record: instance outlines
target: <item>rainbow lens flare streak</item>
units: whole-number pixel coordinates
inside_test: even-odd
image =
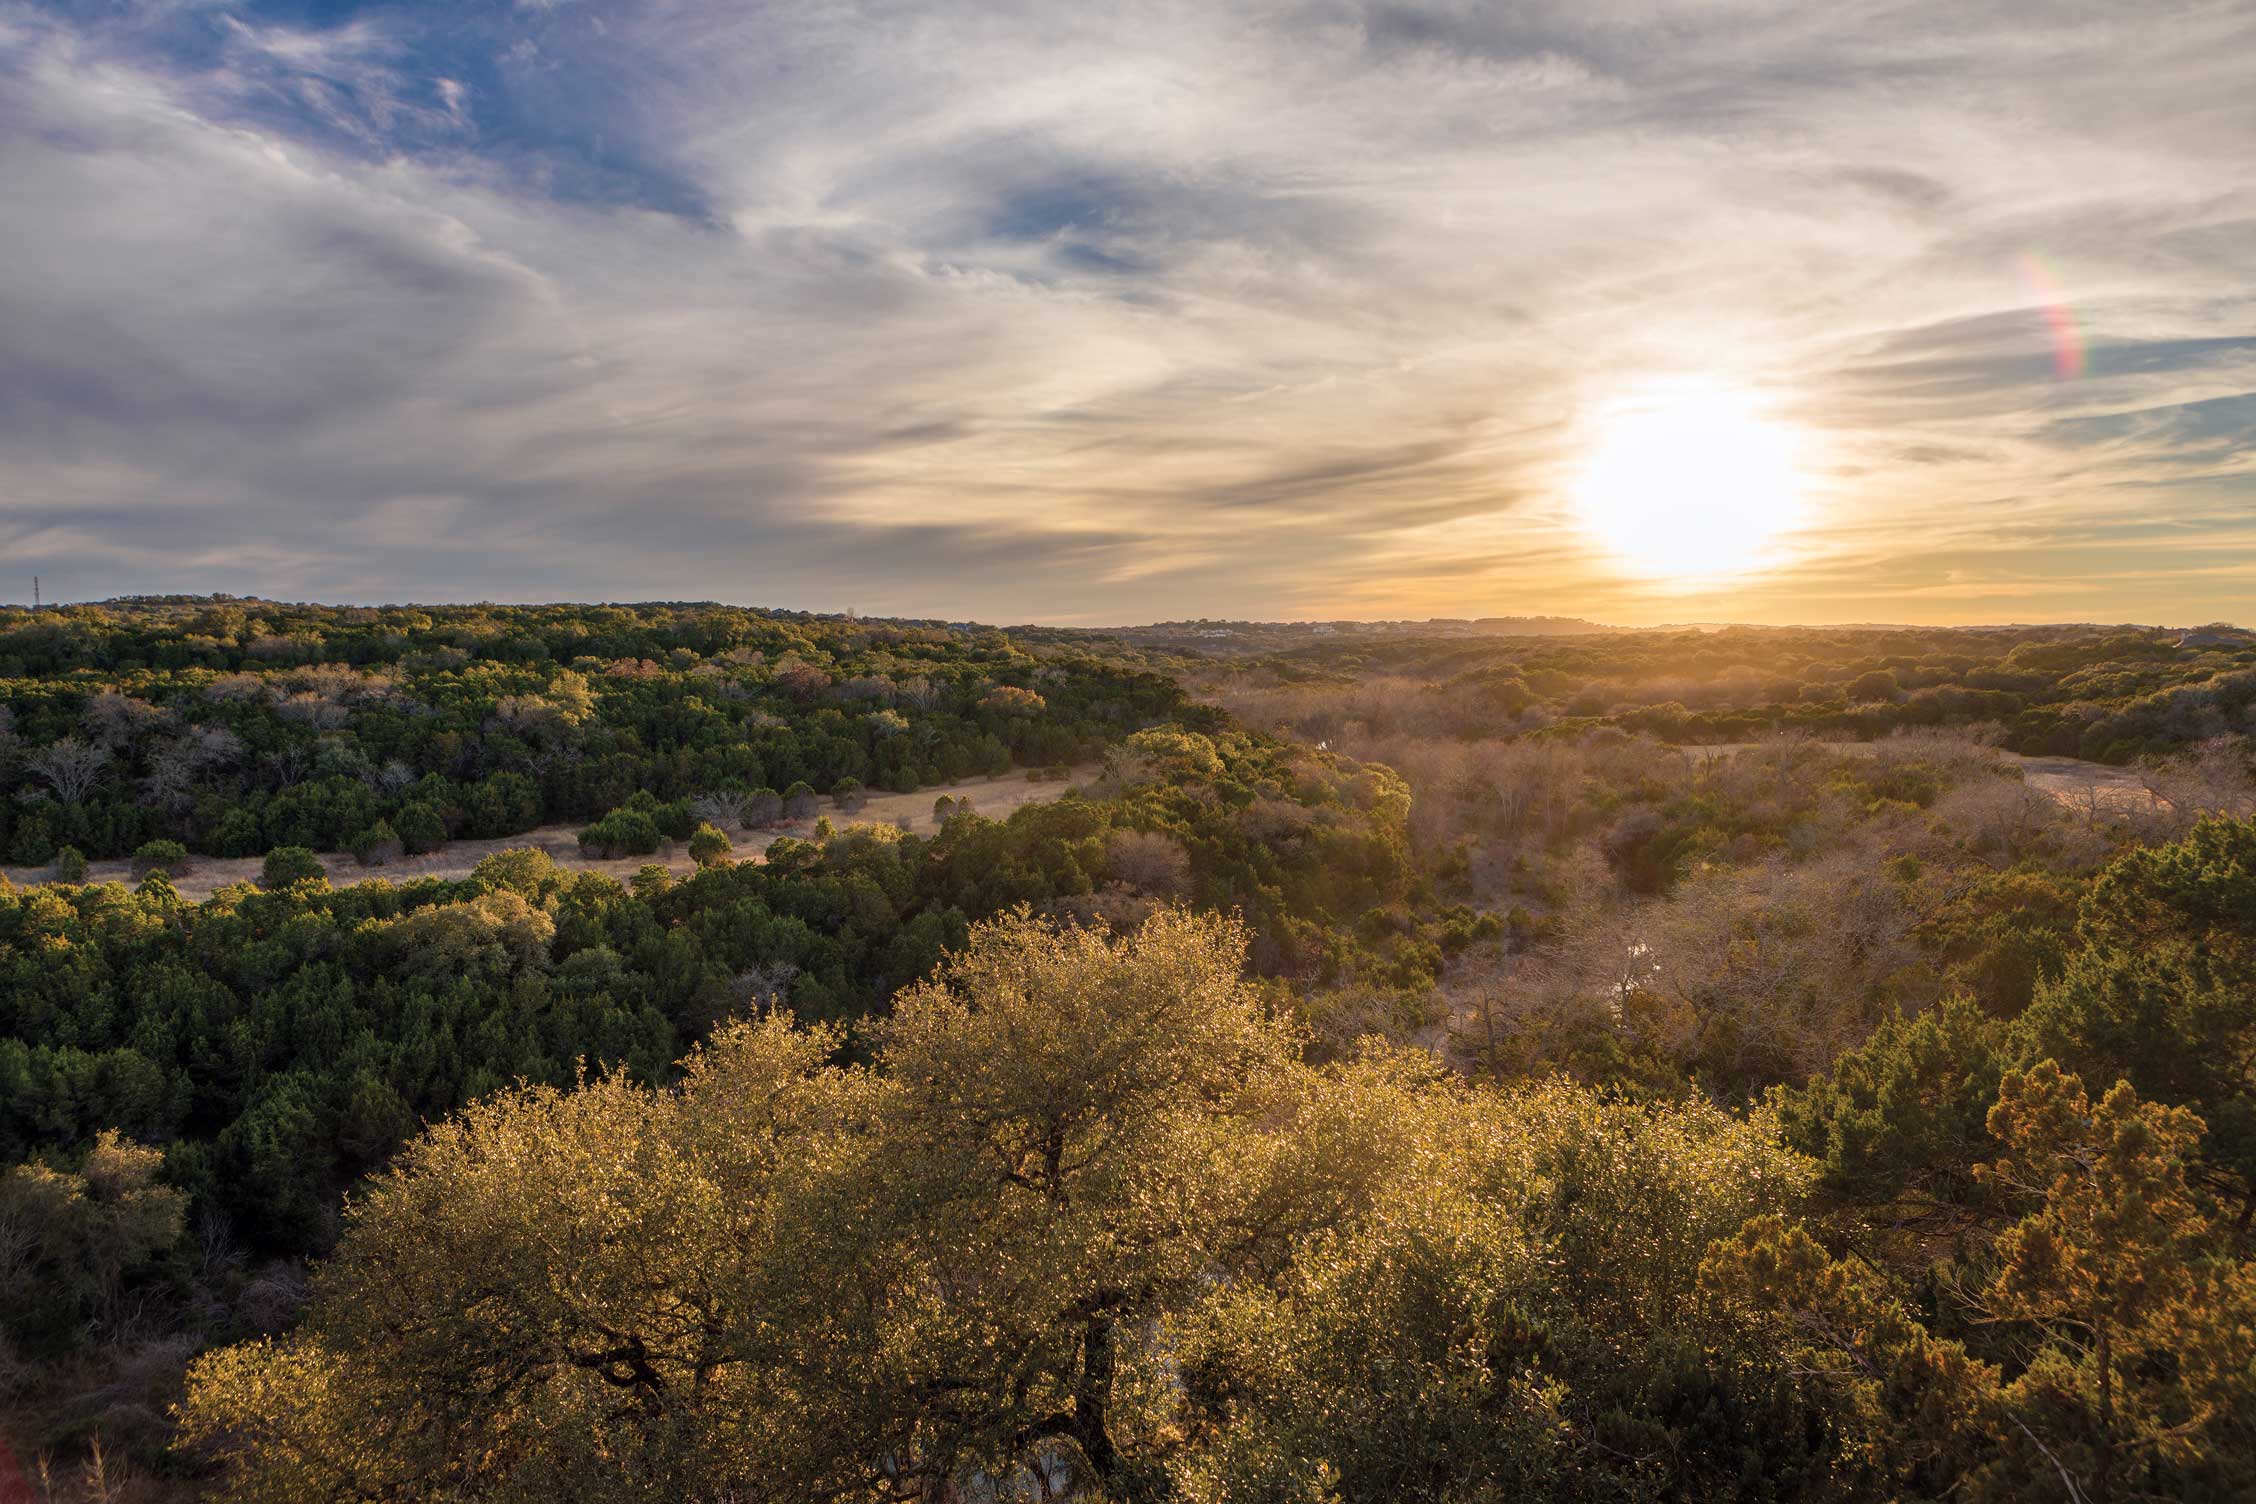
[[[2066,380],[2082,376],[2086,368],[2086,346],[2082,331],[2059,280],[2048,265],[2033,253],[2019,257],[2022,272],[2040,304],[2051,335],[2055,373],[2058,378]]]

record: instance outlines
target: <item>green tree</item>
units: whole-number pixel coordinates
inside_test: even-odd
[[[153,873],[161,873],[167,876],[178,876],[188,871],[189,855],[185,846],[178,841],[166,839],[147,841],[135,850],[132,860],[132,869],[137,877],[145,877]]]
[[[182,1232],[187,1196],[157,1182],[164,1155],[105,1128],[73,1169],[59,1169],[37,1161],[16,1166],[0,1178],[0,1333],[38,1352],[51,1353],[83,1344],[89,1323],[116,1317],[130,1276],[172,1248]]]
[[[270,851],[263,861],[261,871],[261,886],[271,890],[285,888],[297,882],[325,878],[325,870],[318,856],[311,850],[298,846],[279,846]]]
[[[444,819],[432,805],[420,801],[404,804],[393,818],[392,823],[407,854],[416,855],[435,851],[445,844],[449,834]]]
[[[727,861],[731,851],[731,846],[727,836],[711,823],[701,823],[691,835],[688,842],[688,854],[699,867],[711,867]]]
[[[1984,1173],[2015,1196],[2039,1203],[1998,1240],[1996,1271],[1972,1302],[1985,1319],[2013,1324],[2043,1344],[2004,1396],[2016,1431],[2072,1488],[2099,1504],[2130,1494],[2150,1495],[2166,1470],[2213,1487],[2225,1477],[2256,1490],[2256,1387],[2246,1342],[2256,1320],[2256,1279],[2235,1258],[2218,1252],[2185,1177],[2204,1126],[2190,1111],[2142,1102],[2129,1082],[2119,1082],[2095,1105],[2079,1080],[2048,1061],[2005,1079],[1989,1125],[2006,1150]],[[2042,1479],[2039,1458],[2022,1456],[2019,1469]]]
[[[400,835],[388,821],[381,821],[355,834],[347,848],[362,865],[381,865],[396,860],[404,853],[405,847]]]
[[[2024,1059],[2057,1058],[2065,1069],[2103,1079],[2120,1074],[2146,1100],[2191,1108],[2207,1125],[2198,1174],[2238,1202],[2243,1227],[2256,1217],[2256,1010],[2248,1002],[2256,993],[2256,820],[2205,819],[2180,841],[2126,852],[2095,881],[2079,910],[2077,936],[2083,947],[2058,978],[2044,985],[2019,1023]]]
[[[664,842],[664,836],[650,815],[639,809],[621,808],[613,811],[579,833],[579,843],[585,852],[607,858],[655,853]]]
[[[2095,1105],[2078,1079],[2049,1061],[2003,1077],[1988,1126],[2004,1151],[1979,1174],[2024,1210],[1980,1261],[1939,1281],[1950,1323],[1997,1348],[1999,1363],[1968,1351],[1970,1341],[1937,1334],[1873,1265],[1829,1256],[1807,1230],[1778,1218],[1757,1219],[1715,1249],[1703,1274],[1709,1294],[1727,1310],[1774,1322],[1773,1336],[1796,1366],[1832,1387],[1860,1490],[1884,1497],[1996,1500],[2234,1499],[2256,1488],[2256,1384],[2247,1364],[2249,1332],[2256,1329],[2256,1278],[2228,1241],[2217,1236],[2186,1180],[2203,1127],[2190,1111],[2140,1101],[2129,1083],[2119,1082]]]

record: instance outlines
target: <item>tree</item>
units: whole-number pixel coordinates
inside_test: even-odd
[[[690,797],[686,802],[687,813],[693,821],[713,825],[724,829],[739,822],[742,817],[745,801],[742,796],[726,793],[706,793]]]
[[[2148,1101],[2188,1107],[2207,1125],[2198,1173],[2215,1189],[2238,1200],[2243,1226],[2256,1217],[2256,1015],[2247,1001],[2256,991],[2256,820],[2208,819],[2176,843],[2130,851],[2109,865],[2084,897],[2076,923],[2082,949],[2057,976],[2044,983],[2018,1025],[2024,1060],[2055,1057],[2065,1069],[2101,1078],[2120,1074]]]
[[[1241,1280],[1173,1318],[1166,1341],[1188,1401],[1179,1420],[1191,1443],[1169,1468],[1182,1497],[1204,1499],[1412,1500],[1793,1497],[1822,1467],[1821,1436],[1764,1344],[1692,1310],[1707,1244],[1793,1196],[1809,1168],[1773,1143],[1765,1122],[1742,1123],[1703,1102],[1659,1111],[1610,1101],[1559,1082],[1511,1093],[1448,1089],[1421,1055],[1371,1058],[1337,1073],[1303,1110],[1322,1128],[1293,1136],[1320,1159],[1287,1172],[1287,1181],[1314,1170],[1366,1188],[1302,1235],[1274,1278]]]
[[[546,690],[546,698],[557,718],[568,726],[579,726],[594,718],[597,707],[597,700],[586,674],[567,669],[558,674]]]
[[[284,888],[298,882],[325,878],[326,870],[317,855],[309,849],[301,846],[279,846],[270,851],[262,863],[260,886],[271,890]]]
[[[781,795],[771,788],[762,787],[755,790],[744,799],[741,815],[742,823],[746,829],[768,828],[782,823],[784,801]]]
[[[831,685],[831,676],[822,670],[809,665],[800,664],[784,667],[778,671],[774,679],[775,684],[793,698],[803,703],[811,700]]]
[[[901,1335],[971,1317],[978,1345],[935,1349],[920,1336],[900,1346],[896,1382],[977,1402],[924,1413],[909,1434],[928,1467],[947,1477],[963,1462],[1011,1456],[1052,1437],[1070,1441],[1084,1465],[1108,1481],[1124,1467],[1111,1417],[1126,1335],[1168,1295],[1191,1288],[1233,1235],[1229,1186],[1266,1086],[1290,1080],[1291,1041],[1239,980],[1246,937],[1235,923],[1165,911],[1123,941],[1018,916],[982,926],[933,979],[902,995],[879,1031],[889,1076],[903,1092],[891,1158],[932,1209],[909,1247],[915,1266],[963,1292],[956,1313],[924,1305]]]
[[[380,820],[354,835],[347,848],[362,865],[382,865],[400,858],[406,849],[399,834],[389,822]]]
[[[787,820],[802,821],[811,818],[815,812],[817,795],[811,786],[802,780],[793,782],[782,794],[783,814]]]
[[[606,858],[655,853],[664,842],[664,836],[650,815],[639,809],[621,807],[614,810],[579,833],[578,841],[583,851]]]
[[[2003,1151],[1977,1173],[2026,1209],[1973,1271],[1941,1281],[1952,1325],[1989,1336],[2012,1361],[2000,1367],[1928,1328],[1873,1265],[1830,1258],[1806,1230],[1775,1217],[1753,1221],[1712,1253],[1703,1275],[1710,1296],[1745,1317],[1771,1320],[1792,1361],[1837,1392],[1842,1425],[1871,1490],[1889,1498],[1954,1496],[1986,1501],[2060,1496],[2096,1504],[2127,1498],[2241,1498],[2256,1485],[2256,1390],[2247,1373],[2247,1335],[2256,1319],[2256,1276],[2213,1230],[2185,1176],[2203,1127],[2192,1112],[2145,1102],[2122,1081],[2094,1105],[2079,1079],[2048,1061],[2004,1076],[1987,1125]]]
[[[66,736],[49,745],[26,762],[29,770],[46,781],[63,803],[73,806],[82,803],[106,775],[113,755],[107,745],[87,743],[74,736]]]
[[[1900,685],[1895,673],[1885,670],[1873,670],[1860,675],[1846,686],[1844,693],[1851,702],[1889,702],[1900,698]]]
[[[1136,891],[1173,899],[1187,892],[1190,876],[1190,856],[1180,841],[1162,832],[1122,830],[1113,832],[1105,848],[1106,875]]]
[[[52,880],[60,883],[71,884],[83,883],[87,877],[89,864],[84,854],[74,846],[64,846],[55,853],[51,868]]]
[[[1823,1186],[1843,1201],[1878,1211],[1926,1236],[1967,1222],[1973,1205],[1990,1199],[1974,1174],[1993,1146],[1985,1126],[2008,1062],[2006,1030],[1965,997],[1954,996],[1915,1018],[1886,1018],[1863,1045],[1838,1057],[1823,1075],[1777,1096],[1784,1141],[1823,1164]]]
[[[116,1314],[128,1276],[173,1246],[181,1234],[187,1198],[183,1192],[156,1183],[164,1155],[104,1128],[74,1170],[63,1170],[38,1162],[17,1165],[0,1178],[0,1334],[46,1352],[77,1346],[85,1339],[84,1323]]]
[[[732,849],[726,835],[710,823],[698,825],[688,840],[688,854],[699,867],[711,867],[726,862]]]
[[[1045,697],[1036,692],[1015,686],[999,685],[988,691],[978,702],[978,708],[982,711],[1016,717],[1032,716],[1047,709]]]
[[[166,839],[147,841],[135,850],[132,860],[132,869],[137,877],[145,877],[153,873],[161,873],[167,876],[177,876],[187,872],[189,865],[189,855],[185,846],[177,841]]]
[[[449,834],[444,819],[432,805],[426,802],[417,801],[404,804],[391,822],[406,854],[419,855],[437,850],[445,844]]]
[[[2201,1119],[2184,1109],[2142,1103],[2128,1082],[2118,1082],[2094,1105],[2079,1080],[2048,1061],[2004,1079],[1989,1125],[2006,1150],[1984,1173],[2013,1194],[2040,1203],[1998,1240],[1996,1271],[1972,1303],[1987,1319],[2015,1324],[2040,1340],[2039,1355],[2005,1393],[2016,1430],[2073,1491],[2105,1504],[2128,1486],[2149,1494],[2161,1467],[2208,1462],[2198,1441],[2256,1438],[2256,1398],[2247,1382],[2247,1323],[2256,1318],[2256,1282],[2245,1267],[2213,1253],[2209,1226],[2186,1186],[2186,1167],[2203,1132]],[[2236,1470],[2244,1487],[2256,1487],[2256,1456],[2241,1449]],[[2025,1457],[2020,1466],[2041,1479],[2045,1468]]]

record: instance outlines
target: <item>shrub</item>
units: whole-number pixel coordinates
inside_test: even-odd
[[[270,890],[285,888],[300,881],[325,878],[325,870],[316,853],[302,846],[278,846],[268,853],[262,865],[261,886]]]
[[[693,861],[700,867],[711,867],[727,860],[731,852],[731,845],[726,835],[711,823],[699,825],[689,838],[688,851]]]
[[[10,856],[16,863],[27,866],[40,866],[53,860],[56,850],[47,823],[36,812],[20,817],[10,849]]]
[[[691,802],[685,798],[661,803],[653,801],[647,805],[647,812],[664,839],[687,841],[701,822],[691,807]]]
[[[772,788],[762,787],[755,790],[745,798],[741,811],[741,819],[745,829],[757,829],[770,827],[783,823],[784,797]]]
[[[428,803],[419,801],[406,804],[390,822],[406,854],[419,855],[438,850],[446,843],[448,836],[446,824],[438,810]]]
[[[802,780],[793,783],[782,794],[784,818],[795,821],[811,818],[815,812],[817,796],[811,785]]]
[[[210,836],[203,843],[204,847],[216,855],[233,858],[256,856],[265,845],[260,831],[258,818],[253,809],[239,805],[227,809]]]
[[[501,770],[465,790],[464,803],[471,834],[481,837],[502,837],[531,830],[540,823],[542,804],[539,786],[522,774]]]
[[[188,870],[189,855],[185,846],[176,840],[155,839],[144,843],[134,851],[131,868],[138,879],[154,873],[176,876]]]
[[[637,809],[622,808],[614,810],[580,833],[579,842],[584,853],[610,858],[629,855],[648,855],[658,851],[664,838],[656,823],[649,814]]]
[[[1900,686],[1895,674],[1885,670],[1876,670],[1859,675],[1846,686],[1845,693],[1849,700],[1860,703],[1896,700],[1900,695]]]
[[[864,789],[861,781],[848,775],[835,781],[831,792],[833,801],[840,810],[852,811],[860,807],[864,797]]]
[[[64,883],[81,883],[85,881],[88,868],[88,860],[78,848],[66,845],[56,852],[51,867],[52,880]]]
[[[400,836],[391,824],[381,820],[353,836],[348,848],[362,865],[379,866],[398,859],[404,852],[404,845]]]
[[[1667,823],[1658,812],[1650,809],[1637,809],[1621,818],[1601,840],[1601,850],[1609,864],[1632,891],[1648,894],[1657,893],[1666,885],[1666,870],[1654,851]]]

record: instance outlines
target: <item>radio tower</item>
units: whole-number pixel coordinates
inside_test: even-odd
[[[39,578],[36,574],[34,577],[34,609],[36,613],[40,608],[40,589]]]

